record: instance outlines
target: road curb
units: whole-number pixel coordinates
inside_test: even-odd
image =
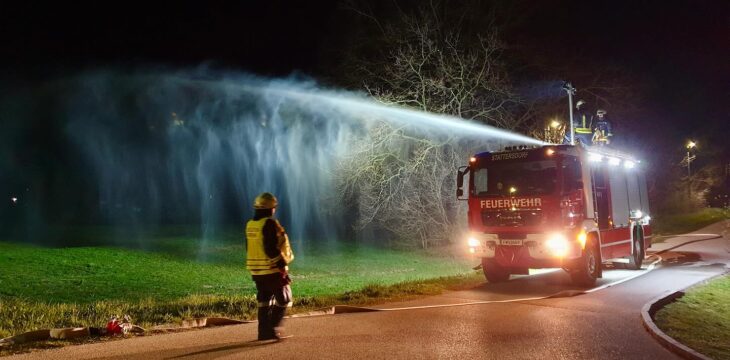
[[[0,348],[7,346],[17,345],[40,341],[75,339],[89,337],[93,335],[101,337],[99,334],[101,328],[89,327],[79,327],[75,328],[60,328],[36,330],[5,338],[0,338]],[[183,320],[179,326],[171,327],[167,325],[163,325],[146,330],[140,327],[135,325],[129,333],[142,334],[164,333],[199,328],[243,324],[257,322],[250,320],[237,320],[228,318],[216,317],[208,317],[204,318],[199,318]],[[103,335],[108,337],[113,335]]]
[[[692,349],[669,336],[656,326],[653,320],[654,315],[665,306],[684,296],[686,289],[711,281],[728,273],[723,272],[678,291],[673,292],[667,295],[663,294],[646,303],[642,308],[641,313],[642,323],[646,330],[660,343],[666,348],[678,355],[686,359],[697,360],[712,360],[712,359]]]

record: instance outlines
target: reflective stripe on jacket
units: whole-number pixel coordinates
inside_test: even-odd
[[[575,124],[577,125],[574,129],[576,133],[583,134],[592,134],[592,131],[589,125],[586,124],[587,120],[587,118],[585,114],[581,114],[580,117],[581,123]]]

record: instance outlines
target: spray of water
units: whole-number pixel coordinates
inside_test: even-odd
[[[311,103],[316,104],[330,111],[345,115],[344,119],[359,121],[370,118],[381,119],[400,124],[428,129],[432,133],[458,135],[469,138],[497,139],[528,144],[542,145],[542,141],[509,131],[451,116],[436,114],[377,103],[373,99],[355,95],[351,93],[322,90],[303,89],[292,85],[286,86],[277,83],[270,86],[266,89],[270,94],[286,99],[298,100],[304,103]],[[257,88],[244,87],[255,91]]]
[[[347,155],[353,140],[362,138],[375,122],[384,121],[408,129],[419,136],[468,138],[483,141],[486,149],[496,143],[541,144],[537,140],[507,131],[456,118],[383,105],[361,94],[319,88],[313,81],[298,79],[266,79],[240,74],[196,70],[140,72],[97,71],[80,75],[58,85],[66,136],[79,148],[87,167],[81,170],[97,188],[83,190],[96,195],[99,218],[106,222],[128,230],[169,223],[200,223],[204,240],[213,237],[223,224],[241,224],[249,214],[253,197],[264,190],[274,192],[280,199],[279,213],[294,240],[333,238],[339,229],[349,227],[335,214],[323,210],[335,199],[333,177],[337,161]]]

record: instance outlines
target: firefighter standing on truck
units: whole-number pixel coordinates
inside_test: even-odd
[[[600,109],[597,112],[597,119],[593,136],[593,143],[597,145],[602,146],[610,144],[613,136],[611,123],[608,120],[606,116],[607,113],[606,110]]]
[[[291,281],[288,274],[288,265],[294,258],[287,234],[279,222],[273,218],[278,203],[276,198],[273,194],[266,192],[256,197],[254,203],[255,215],[246,225],[247,253],[246,267],[251,273],[257,289],[258,315],[258,340],[280,340],[282,336],[280,325],[288,307],[292,305]]]
[[[575,106],[575,113],[573,119],[574,138],[576,144],[591,145],[591,141],[593,133],[591,128],[592,116],[586,105],[588,103],[583,100],[578,100]],[[564,144],[570,144],[570,133],[566,131],[564,142]]]
[[[586,101],[582,100],[578,100],[576,104],[576,112],[574,120],[574,129],[575,133],[574,135],[576,142],[582,143],[584,145],[591,145],[592,132],[591,127],[592,117],[586,105]]]

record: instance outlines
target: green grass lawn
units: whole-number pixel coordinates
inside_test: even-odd
[[[715,359],[730,359],[730,276],[727,275],[712,281],[708,284],[691,289],[681,298],[659,311],[655,316],[657,325],[668,335],[701,353]]]
[[[255,310],[255,290],[249,274],[245,271],[243,241],[239,236],[223,236],[216,241],[210,241],[203,248],[198,238],[176,235],[160,235],[147,240],[144,250],[97,246],[87,247],[47,248],[0,241],[0,338],[24,331],[46,327],[94,325],[101,326],[110,315],[127,313],[144,326],[178,321],[183,318],[218,315],[251,319]],[[471,269],[472,262],[462,258],[430,255],[420,251],[399,251],[336,243],[329,246],[309,246],[295,250],[296,258],[291,267],[296,308],[301,311],[337,303],[368,303],[384,298],[400,298],[418,294],[436,293],[447,287],[478,283],[483,279]]]
[[[702,210],[679,214],[674,214],[658,215],[653,219],[652,226],[653,232],[658,235],[672,235],[681,234],[697,230],[722,220],[730,219],[730,210],[726,209],[712,208],[706,208]]]

